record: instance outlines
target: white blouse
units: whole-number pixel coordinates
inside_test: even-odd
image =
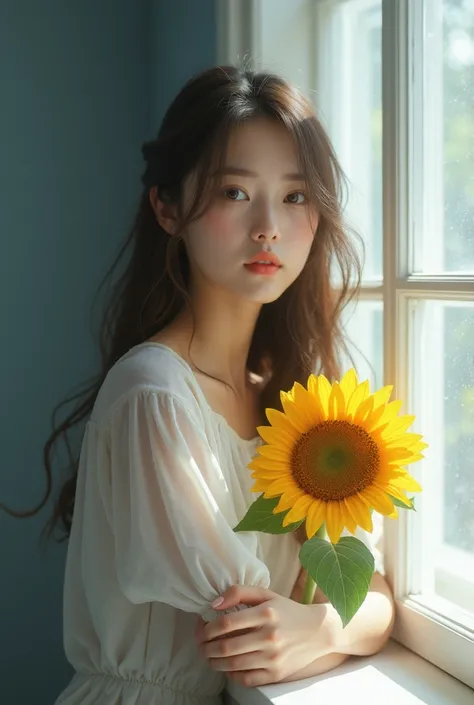
[[[221,415],[211,409],[189,365],[169,347],[154,342],[135,346],[113,366],[102,385],[84,435],[79,466],[75,508],[68,548],[64,592],[64,637],[66,656],[77,672],[55,705],[220,705],[226,676],[213,671],[198,651],[194,636],[197,614],[209,620],[216,616],[209,604],[233,583],[267,587],[282,595],[289,596],[299,573],[299,546],[293,534],[274,536],[255,532],[233,533],[234,528],[256,497],[251,491],[253,480],[247,466],[261,439],[242,440]],[[359,530],[357,535],[374,551],[374,536]]]

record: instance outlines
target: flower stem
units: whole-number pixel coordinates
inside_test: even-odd
[[[303,595],[301,602],[301,604],[312,604],[316,590],[317,585],[311,576],[307,574]]]
[[[314,599],[315,592],[316,592],[317,585],[314,579],[307,573],[301,604],[312,604]],[[326,530],[324,522],[314,535],[322,539],[327,540]]]

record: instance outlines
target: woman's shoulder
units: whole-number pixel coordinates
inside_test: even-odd
[[[148,341],[133,347],[118,360],[110,369],[99,391],[91,418],[97,422],[101,422],[112,414],[114,409],[128,398],[143,393],[149,392],[166,396],[174,397],[193,407],[202,406],[202,400],[192,370],[186,362],[177,352],[167,345],[152,341]]]

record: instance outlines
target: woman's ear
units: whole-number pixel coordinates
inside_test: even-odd
[[[177,228],[177,209],[175,204],[166,202],[161,199],[158,194],[158,188],[155,186],[150,189],[149,195],[150,203],[155,214],[158,223],[168,234],[173,235]]]

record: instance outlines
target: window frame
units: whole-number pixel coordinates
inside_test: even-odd
[[[423,114],[423,61],[422,48],[417,41],[424,21],[425,2],[411,3],[407,0],[383,0],[382,46],[383,96],[383,134],[384,310],[384,377],[395,381],[395,395],[409,402],[411,388],[409,362],[410,358],[409,321],[411,303],[418,300],[474,301],[474,276],[412,274],[415,254],[411,248],[415,229],[422,233],[427,226],[417,206],[424,200],[417,197],[416,189],[409,189],[410,174],[421,173],[423,156],[416,147],[416,136],[426,124],[417,122]],[[474,687],[472,668],[474,661],[474,631],[456,621],[454,616],[443,615],[412,592],[407,546],[410,517],[405,511],[397,522],[384,521],[385,562],[388,578],[394,591],[398,613],[392,637],[468,685]]]
[[[382,0],[382,38],[383,172],[383,280],[363,283],[360,297],[367,300],[384,300],[384,378],[394,384],[394,397],[405,400],[407,407],[411,407],[410,393],[411,387],[409,362],[412,342],[409,335],[409,321],[413,300],[474,301],[474,275],[438,274],[411,274],[417,252],[412,247],[414,230],[426,227],[426,214],[420,211],[420,199],[411,177],[422,165],[423,156],[417,148],[416,134],[426,125],[421,123],[423,94],[422,88],[423,50],[418,39],[425,20],[425,0]],[[384,520],[384,555],[386,576],[395,595],[397,616],[392,638],[473,688],[474,629],[457,621],[454,615],[442,614],[411,591],[414,583],[407,556],[415,553],[406,551],[409,534],[410,512],[400,512],[399,521]],[[263,0],[221,0],[217,5],[218,56],[219,64],[234,64],[243,61],[251,68],[258,68],[263,64],[260,38],[264,5]],[[318,91],[322,73],[318,68],[317,50],[327,59],[330,53],[322,39],[331,36],[331,27],[321,27],[334,8],[354,0],[303,0],[317,41],[308,42],[308,80],[315,83],[314,89]],[[439,98],[436,84],[429,96],[433,106]],[[374,0],[355,0],[370,5]]]

